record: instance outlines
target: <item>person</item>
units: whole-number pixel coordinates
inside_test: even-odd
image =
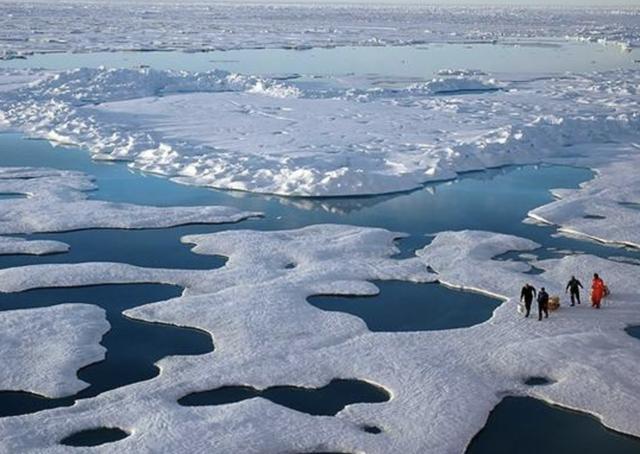
[[[580,288],[584,288],[580,281],[573,275],[567,284],[565,292],[570,291],[571,305],[569,306],[575,306],[575,301],[579,304],[581,303],[580,298]]]
[[[532,303],[533,299],[536,294],[536,289],[527,282],[523,287],[521,291],[521,295],[520,300],[522,302],[524,301],[526,311],[525,312],[525,317],[529,316]]]
[[[600,308],[602,299],[605,295],[605,285],[603,280],[599,277],[598,273],[594,273],[593,282],[592,280],[591,297],[592,307],[599,309]]]
[[[539,316],[538,320],[541,321],[543,312],[545,314],[545,318],[548,318],[548,310],[549,296],[544,287],[542,287],[538,293],[537,299],[538,305],[538,310]]]

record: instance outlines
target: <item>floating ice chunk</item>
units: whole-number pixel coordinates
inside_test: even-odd
[[[43,308],[5,311],[0,311],[0,386],[0,390],[25,391],[52,398],[56,398],[74,394],[89,385],[78,379],[76,373],[79,369],[104,358],[105,350],[99,343],[102,337],[109,329],[104,310],[96,306],[85,304],[64,304]]]
[[[58,241],[42,240],[26,240],[22,238],[8,237],[0,236],[0,254],[18,254],[41,255],[65,252],[69,249],[69,245]]]
[[[436,75],[441,76],[485,76],[486,74],[485,72],[477,69],[444,69],[437,71]]]
[[[234,222],[259,214],[240,211],[234,208],[217,206],[191,207],[157,207],[100,201],[87,199],[87,191],[95,189],[91,177],[79,172],[29,168],[0,168],[0,193],[13,193],[29,195],[25,198],[6,199],[0,200],[3,216],[0,220],[0,233],[7,234],[61,231],[96,228],[136,228],[167,227],[192,223],[213,223]],[[49,243],[24,244],[20,247],[47,247],[60,249],[60,245]]]
[[[464,92],[473,92],[492,91],[499,90],[501,87],[494,79],[484,80],[477,78],[462,76],[457,77],[437,78],[428,82],[415,84],[408,87],[407,90],[412,93],[421,92],[435,94],[446,94]]]

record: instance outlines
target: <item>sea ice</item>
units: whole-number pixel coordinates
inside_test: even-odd
[[[0,387],[1,391],[25,391],[52,398],[62,397],[75,394],[89,385],[78,379],[75,373],[81,368],[104,358],[105,350],[99,343],[102,337],[109,329],[104,310],[96,306],[87,304],[61,304],[48,307],[31,309],[0,311]],[[0,441],[0,451],[4,449]]]
[[[454,76],[398,89],[350,88],[329,90],[298,86],[291,82],[236,75],[221,71],[202,73],[104,68],[75,70],[52,75],[46,74],[27,88],[0,93],[5,102],[0,109],[0,116],[8,124],[33,136],[87,147],[97,159],[130,160],[132,166],[192,184],[283,195],[316,196],[362,195],[413,189],[428,181],[454,177],[459,172],[512,164],[536,163],[563,158],[565,163],[575,163],[573,144],[604,144],[613,141],[632,142],[639,137],[637,71],[617,71],[504,83],[481,76]],[[629,159],[635,160],[637,153],[629,153]],[[599,157],[593,149],[589,155]]]
[[[167,227],[192,223],[213,223],[236,222],[259,213],[243,212],[234,208],[218,206],[190,207],[153,207],[88,199],[88,192],[97,188],[90,177],[80,172],[33,168],[9,167],[0,167],[0,193],[26,194],[27,198],[13,198],[0,200],[3,215],[0,219],[0,234],[16,234],[98,228],[121,228],[126,229]],[[0,244],[0,251],[6,248],[7,251],[61,252],[63,248],[61,244],[53,242],[21,242],[4,238]]]
[[[47,254],[65,252],[69,249],[69,245],[58,241],[44,240],[26,240],[22,238],[10,237],[4,237],[0,236],[0,255],[11,254],[46,255]]]
[[[226,254],[230,259],[223,268],[207,271],[151,270],[115,264],[46,265],[9,269],[0,274],[3,292],[46,285],[60,275],[69,277],[59,285],[78,285],[82,283],[174,281],[186,287],[184,296],[131,309],[125,315],[138,319],[199,328],[213,334],[217,350],[207,355],[166,358],[158,363],[162,372],[157,378],[110,391],[68,407],[0,420],[1,447],[6,451],[61,452],[60,439],[77,431],[99,426],[118,427],[131,433],[127,439],[100,447],[105,452],[173,450],[267,452],[347,451],[428,453],[463,452],[472,437],[482,428],[492,408],[506,395],[527,395],[598,416],[608,427],[639,436],[640,386],[635,378],[639,373],[640,344],[623,330],[629,324],[640,323],[635,284],[636,266],[583,255],[533,263],[545,272],[540,275],[527,275],[528,264],[490,259],[511,250],[529,251],[539,247],[530,240],[486,232],[469,231],[440,233],[415,259],[393,260],[395,234],[381,229],[322,224],[291,231],[231,231],[185,237],[198,254]],[[376,291],[370,279],[400,279],[426,282],[437,279],[451,286],[487,293],[505,300],[488,321],[470,328],[432,332],[371,333],[359,318],[343,313],[321,311],[304,301],[310,294],[370,294]],[[337,378],[359,378],[383,387],[393,396],[387,403],[349,405],[335,417],[314,417],[256,398],[229,405],[182,407],[176,401],[189,393],[240,384],[262,389],[277,385],[322,386]],[[585,279],[592,270],[600,270],[615,293],[611,304],[598,312],[587,307],[561,309],[543,322],[523,318],[514,307],[524,280],[559,294],[568,275],[575,274]],[[543,387],[528,387],[524,382],[531,376],[547,377],[552,383]],[[384,431],[373,436],[361,428],[373,424]],[[104,271],[110,267],[119,270],[117,275]],[[208,433],[207,437],[194,437],[193,433]]]
[[[285,48],[303,51],[310,48],[360,45],[373,46],[458,42],[488,43],[509,42],[522,38],[569,37],[586,41],[618,44],[625,49],[637,46],[640,42],[640,29],[637,9],[616,7],[602,8],[526,8],[511,6],[454,7],[407,5],[307,5],[281,4],[257,8],[251,4],[172,3],[128,5],[126,9],[114,4],[88,2],[84,4],[59,2],[43,4],[17,2],[0,4],[0,59],[24,58],[34,53],[70,51],[85,52],[141,50],[145,51],[182,50],[188,52],[215,50],[269,48]]]

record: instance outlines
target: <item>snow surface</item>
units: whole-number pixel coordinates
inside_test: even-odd
[[[192,2],[127,5],[126,9],[119,5],[94,2],[4,3],[0,4],[0,58],[25,58],[33,53],[66,51],[85,52],[116,50],[182,50],[189,52],[223,49],[258,48],[289,48],[302,50],[311,48],[356,45],[374,46],[452,42],[478,42],[489,43],[512,40],[516,38],[568,37],[597,42],[612,42],[628,48],[640,44],[640,12],[633,8],[572,8],[472,7],[333,5],[295,5],[207,4]]]
[[[80,172],[35,168],[11,167],[0,167],[0,193],[25,194],[26,198],[1,199],[0,234],[20,234],[96,228],[118,228],[127,229],[167,227],[192,223],[213,223],[236,222],[259,213],[243,212],[234,208],[218,206],[182,207],[153,207],[88,199],[88,191],[96,189],[91,177]],[[66,249],[62,244],[55,242],[22,242],[16,239],[1,238],[0,243],[0,253],[39,253],[60,252]]]
[[[0,255],[9,254],[17,254],[40,255],[65,252],[69,250],[69,245],[59,241],[43,240],[26,240],[22,238],[10,237],[4,237],[0,236]]]
[[[401,88],[337,88],[331,90],[221,71],[198,73],[144,69],[82,69],[44,75],[27,87],[0,93],[0,120],[35,137],[86,147],[98,159],[130,160],[133,167],[168,176],[185,183],[256,192],[304,196],[330,196],[395,192],[416,188],[425,182],[455,177],[458,172],[563,158],[565,163],[577,162],[571,145],[635,141],[640,130],[638,88],[640,73],[631,70],[545,78],[505,83],[483,76],[451,76]],[[629,153],[629,159],[637,159],[637,153]]]
[[[413,259],[397,260],[390,257],[397,252],[392,240],[399,235],[379,229],[323,224],[290,231],[231,231],[185,237],[197,253],[229,255],[225,267],[209,271],[150,270],[121,264],[93,264],[30,266],[0,272],[3,292],[41,286],[61,275],[69,277],[59,285],[117,282],[173,282],[186,287],[184,296],[128,310],[125,315],[142,320],[195,327],[213,334],[217,349],[208,355],[167,357],[159,362],[162,373],[155,379],[113,390],[68,407],[0,420],[1,448],[7,452],[63,452],[57,441],[73,432],[97,426],[119,427],[131,433],[126,439],[99,447],[99,452],[181,451],[306,452],[310,451],[440,453],[462,452],[473,436],[482,428],[492,408],[506,395],[528,395],[594,414],[611,428],[639,436],[640,386],[638,382],[640,343],[623,332],[626,325],[640,323],[636,266],[583,255],[533,263],[545,271],[542,275],[525,275],[528,265],[489,259],[510,250],[531,251],[538,246],[529,240],[484,231],[442,232]],[[343,313],[321,311],[304,301],[310,294],[375,294],[374,279],[397,279],[427,282],[437,279],[449,285],[499,295],[505,300],[488,321],[470,328],[433,332],[371,333],[359,318]],[[337,377],[362,379],[384,387],[393,395],[388,403],[351,405],[334,417],[309,416],[258,398],[228,405],[205,407],[181,407],[176,400],[189,393],[229,385],[243,384],[260,388],[278,385],[322,386]],[[568,275],[575,274],[585,279],[594,270],[601,271],[614,293],[613,303],[598,311],[585,307],[561,309],[543,322],[523,318],[515,309],[520,287],[525,280],[559,294]],[[523,383],[528,376],[548,376],[554,383],[543,387],[527,387]],[[384,431],[374,436],[361,430],[363,424],[379,425]],[[206,433],[208,437],[193,437],[194,433]],[[439,274],[428,272],[427,264]]]
[[[104,310],[96,306],[87,304],[63,304],[42,308],[4,311],[0,311],[0,387],[2,391],[25,391],[52,398],[57,398],[75,394],[89,385],[76,377],[76,371],[90,364],[104,359],[106,349],[99,344],[102,337],[109,329]],[[0,443],[0,450],[4,451],[3,443]]]
[[[622,145],[599,146],[596,150],[606,157],[599,164],[590,163],[597,171],[596,178],[586,183],[578,190],[557,189],[553,191],[558,200],[533,210],[529,214],[533,219],[562,226],[561,231],[571,234],[583,236],[607,243],[612,243],[640,248],[640,211],[637,207],[640,202],[640,176],[638,156],[640,145],[636,144]]]

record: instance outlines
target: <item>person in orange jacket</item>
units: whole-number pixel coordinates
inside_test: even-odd
[[[599,277],[598,273],[595,273],[593,278],[591,291],[591,295],[592,307],[596,308],[600,308],[602,299],[605,295],[605,285],[603,280]]]

